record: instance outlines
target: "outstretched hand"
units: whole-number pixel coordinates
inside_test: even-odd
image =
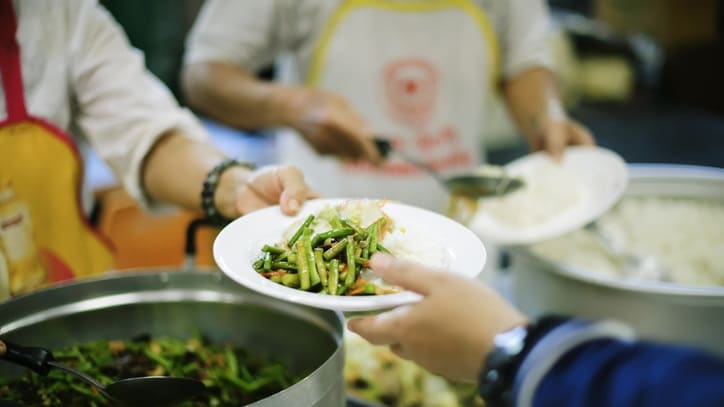
[[[235,167],[226,171],[222,175],[215,197],[217,207],[225,217],[232,219],[262,208],[279,204],[286,215],[293,215],[297,213],[305,200],[317,197],[317,193],[311,190],[306,183],[300,170],[291,166],[266,166],[252,172],[241,167]]]
[[[421,294],[424,298],[419,302],[376,315],[351,319],[348,324],[349,329],[359,334],[375,345],[389,345],[392,351],[401,357],[412,360],[434,373],[440,374],[452,379],[474,381],[481,367],[485,356],[493,345],[493,339],[496,334],[526,322],[525,317],[490,288],[476,281],[449,273],[431,270],[415,263],[398,260],[387,254],[376,254],[371,260],[370,265],[374,272],[387,282]]]

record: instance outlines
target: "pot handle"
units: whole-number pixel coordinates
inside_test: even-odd
[[[187,227],[186,231],[184,264],[182,269],[185,271],[193,271],[196,261],[196,243],[197,231],[202,227],[219,227],[214,222],[207,218],[198,218],[191,221]]]
[[[41,375],[46,375],[50,369],[50,367],[47,362],[54,360],[52,353],[47,349],[36,347],[26,347],[14,344],[6,341],[0,340],[0,358],[12,363],[26,367]]]

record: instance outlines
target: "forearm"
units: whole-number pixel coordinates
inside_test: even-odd
[[[560,407],[585,405],[596,407],[722,406],[724,402],[724,363],[710,356],[694,350],[678,347],[644,343],[628,344],[613,340],[602,340],[587,344],[573,351],[553,369],[539,387],[533,405],[537,407],[555,406]]]
[[[551,119],[559,119],[565,117],[565,112],[558,95],[552,75],[546,68],[534,68],[523,71],[504,84],[504,93],[509,111],[519,131],[529,140],[539,137],[541,129],[545,121]]]
[[[201,209],[201,192],[204,179],[206,175],[211,169],[225,158],[224,154],[217,150],[210,144],[189,139],[175,131],[171,131],[162,136],[147,155],[142,168],[141,176],[145,193],[152,201],[171,203],[192,210]]]
[[[515,388],[515,405],[522,407],[572,407],[577,406],[608,407],[709,406],[724,406],[724,388],[720,385],[724,380],[724,361],[690,348],[633,341],[622,325],[610,322],[587,324],[577,321],[565,324],[551,331],[538,340],[519,368]]]
[[[256,79],[242,68],[228,64],[220,63],[200,63],[185,66],[182,78],[185,95],[190,106],[210,117],[234,127],[247,129],[285,125],[291,125],[290,98],[290,87],[274,84]]]

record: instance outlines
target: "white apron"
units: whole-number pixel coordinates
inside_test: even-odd
[[[392,137],[395,146],[424,161],[444,174],[464,171],[481,164],[483,134],[486,124],[486,113],[491,105],[498,73],[498,47],[492,28],[484,12],[470,0],[349,0],[341,2],[328,21],[318,40],[308,72],[307,84],[342,95],[361,115],[375,133]],[[281,138],[279,147],[282,160],[302,168],[312,186],[328,197],[368,197],[392,199],[442,212],[448,197],[444,190],[429,176],[404,162],[392,158],[380,168],[344,162],[332,157],[320,157],[299,135],[286,133]]]

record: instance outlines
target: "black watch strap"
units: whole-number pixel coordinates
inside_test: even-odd
[[[207,174],[202,186],[201,201],[202,209],[206,218],[220,226],[228,224],[232,219],[227,218],[222,215],[216,206],[214,198],[221,176],[224,171],[234,166],[242,166],[253,170],[255,165],[229,158],[224,160],[217,165]]]
[[[513,396],[512,392],[517,372],[526,356],[538,341],[550,331],[569,320],[565,317],[553,315],[543,317],[528,325],[513,328],[496,336],[496,344],[486,357],[483,368],[480,373],[478,391],[488,407],[512,407]]]

